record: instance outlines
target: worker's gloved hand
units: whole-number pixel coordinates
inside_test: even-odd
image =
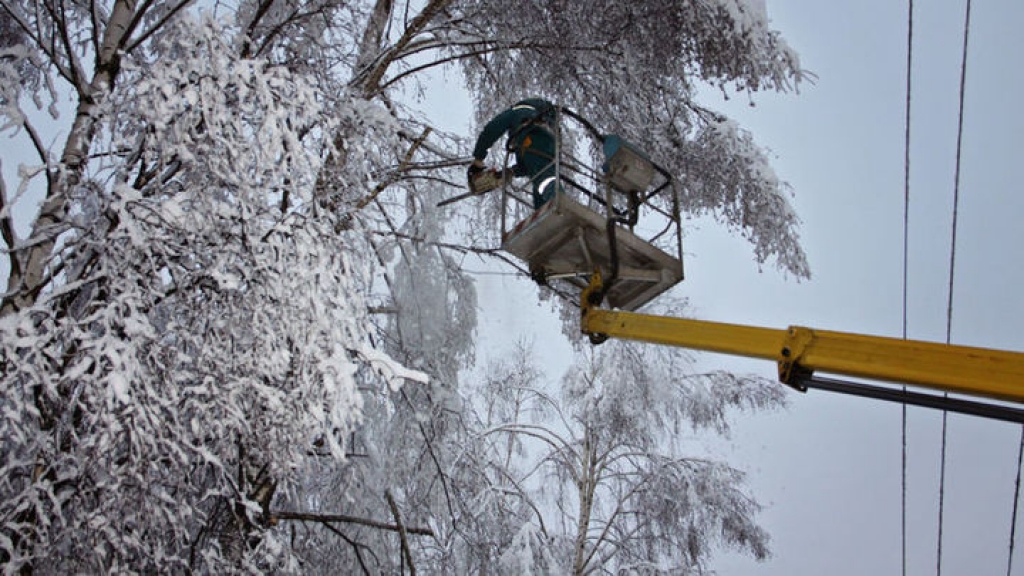
[[[485,167],[483,161],[478,159],[474,159],[470,165],[467,170],[467,180],[471,188],[474,178],[480,173],[484,171]]]

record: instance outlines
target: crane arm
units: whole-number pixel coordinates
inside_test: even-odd
[[[817,371],[914,385],[946,392],[953,392],[1024,404],[1024,353],[1013,352],[822,330],[795,326],[784,330],[599,309],[593,295],[601,293],[601,279],[596,273],[582,298],[582,329],[584,333],[777,361],[780,380],[801,390],[805,389],[801,383]]]

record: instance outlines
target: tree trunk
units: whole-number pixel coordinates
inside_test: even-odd
[[[8,295],[0,305],[0,318],[34,304],[46,282],[45,271],[58,237],[65,229],[63,225],[70,193],[81,181],[98,124],[97,104],[114,86],[120,67],[121,52],[130,34],[136,7],[136,0],[117,0],[107,23],[96,59],[96,66],[92,81],[88,84],[81,83],[76,88],[79,98],[75,117],[58,166],[56,176],[48,188],[46,198],[33,224],[31,234],[19,258],[21,274],[15,274],[13,268],[8,283]],[[68,58],[74,67],[79,68],[75,55],[68,53]]]
[[[586,550],[590,522],[593,509],[594,490],[597,484],[596,471],[596,462],[597,442],[593,435],[592,427],[586,426],[584,432],[583,460],[581,464],[580,477],[578,486],[579,498],[579,510],[576,539],[574,545],[574,552],[573,575],[578,576],[584,575],[588,557]]]

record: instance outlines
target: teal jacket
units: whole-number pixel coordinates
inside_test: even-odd
[[[530,98],[518,102],[510,108],[497,115],[486,124],[478,138],[473,153],[473,158],[480,160],[485,159],[490,148],[503,134],[509,133],[510,139],[510,149],[519,150],[527,136],[541,130],[546,131],[550,134],[550,125],[554,124],[555,108],[553,104],[543,99],[537,98]],[[531,125],[535,119],[539,122]],[[549,136],[542,140],[551,140]]]

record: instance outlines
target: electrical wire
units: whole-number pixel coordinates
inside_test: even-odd
[[[966,5],[959,94],[958,129],[956,147],[956,152],[951,242],[949,269],[947,310],[946,339],[947,344],[951,344],[951,334],[954,294],[955,259],[957,238],[959,197],[961,173],[961,156],[962,144],[967,61],[968,41],[971,7],[971,0],[967,0]]]
[[[904,340],[908,338],[908,273],[909,229],[910,177],[911,98],[913,18],[913,0],[908,0],[907,47],[904,150],[904,210],[903,233],[902,305],[902,336]],[[902,449],[901,458],[901,547],[902,575],[906,576],[907,572],[907,405],[904,401],[902,405],[901,432]],[[905,384],[902,391],[906,392]]]
[[[1010,536],[1006,576],[1011,576],[1013,555],[1015,542],[1015,532],[1020,492],[1021,473],[1022,459],[1024,459],[1024,426],[1022,426],[1020,443],[1018,452],[1017,471],[1014,494],[1014,501],[1012,510],[1010,532]]]
[[[956,149],[952,227],[949,272],[946,335],[946,343],[951,344],[951,335],[954,293],[955,263],[961,166],[964,110],[968,47],[971,9],[971,0],[966,0],[959,93],[958,125]],[[947,439],[947,426],[948,414],[943,412],[942,425],[941,458],[939,498],[937,560],[936,565],[937,575],[941,575],[944,497]]]
[[[936,568],[936,574],[941,575],[943,532],[944,495],[945,481],[946,458],[947,440],[947,421],[948,413],[943,410],[942,421],[940,467],[939,497],[938,510],[938,528],[937,545]]]
[[[908,0],[907,45],[905,107],[904,156],[904,199],[903,232],[902,307],[902,336],[905,340],[908,335],[908,270],[909,224],[910,182],[911,103],[911,87],[913,19],[913,0]]]

